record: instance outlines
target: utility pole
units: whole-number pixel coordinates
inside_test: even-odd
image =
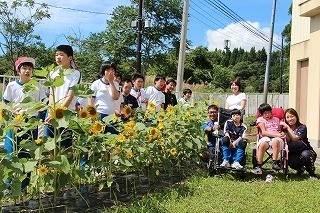
[[[269,50],[267,55],[267,59],[265,75],[264,86],[263,99],[263,103],[267,103],[268,88],[269,80],[270,70],[270,66],[272,50],[273,36],[274,28],[275,14],[276,8],[276,4],[277,0],[273,0],[273,6],[272,10],[271,25],[270,31],[269,46]]]
[[[284,65],[283,67],[284,54],[283,45],[284,35],[282,35],[281,40],[281,52],[280,67],[280,94],[284,93],[283,92],[283,71]]]
[[[142,41],[143,19],[142,10],[143,4],[143,0],[139,0],[138,11],[137,29],[137,36],[138,34],[137,43],[137,73],[139,73],[144,74],[142,73],[141,64],[141,51]]]
[[[177,85],[176,89],[179,94],[182,92],[183,86],[184,67],[185,58],[186,46],[186,40],[187,28],[188,16],[189,4],[189,0],[184,0],[183,14],[182,18],[181,35],[179,53],[178,67],[177,74]]]

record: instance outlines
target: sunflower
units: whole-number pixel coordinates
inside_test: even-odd
[[[191,115],[190,111],[187,111],[185,114],[186,118],[189,119],[190,119]]]
[[[39,165],[38,170],[39,174],[42,176],[46,175],[47,174],[49,170],[48,169],[45,165]]]
[[[168,116],[173,116],[175,114],[173,106],[169,105],[166,110]]]
[[[157,120],[160,122],[163,122],[164,120],[164,115],[160,114],[159,115]]]
[[[219,107],[220,105],[219,101],[215,100],[214,100],[212,104],[215,105]]]
[[[170,151],[171,156],[175,156],[177,153],[177,152],[176,148],[172,148]]]
[[[98,117],[98,113],[96,109],[97,108],[93,106],[89,106],[85,109],[88,111],[90,117],[93,118],[97,118]]]
[[[132,108],[128,105],[125,105],[122,110],[121,114],[126,118],[129,118],[132,112]]]
[[[37,145],[41,145],[42,141],[42,138],[39,138],[35,140],[35,144]]]
[[[119,146],[115,148],[115,154],[119,154],[122,150],[123,149]]]
[[[121,133],[117,136],[117,140],[120,142],[124,142],[126,139],[125,135]]]
[[[89,117],[89,113],[87,109],[82,109],[78,112],[78,116],[81,118],[88,118]]]
[[[145,118],[149,118],[151,116],[149,112],[147,110],[145,113]]]
[[[126,157],[129,159],[133,157],[133,153],[132,150],[128,150],[126,153]]]
[[[159,133],[159,129],[155,128],[152,128],[150,131],[150,135],[155,138],[157,137]]]
[[[152,139],[153,138],[152,135],[148,134],[146,136],[146,141],[150,142]]]
[[[1,107],[0,112],[0,121],[4,120],[3,119],[3,111]],[[1,105],[1,104],[0,103],[0,105]]]
[[[134,130],[136,126],[136,123],[134,121],[130,121],[128,122],[123,125],[125,130],[130,129],[130,130]]]
[[[164,129],[165,127],[163,123],[164,122],[159,122],[157,128],[160,130]]]
[[[91,129],[90,130],[93,134],[97,134],[103,132],[105,127],[105,126],[102,122],[98,121],[95,121]]]
[[[55,118],[59,119],[63,118],[63,111],[67,110],[67,107],[61,106],[56,106],[54,110],[54,108],[50,108],[50,110],[49,114],[51,118]]]
[[[22,115],[16,115],[13,120],[13,121],[18,122],[24,122],[24,119]]]
[[[147,108],[151,111],[155,111],[156,107],[155,107],[154,103],[150,102],[148,102],[148,107]]]

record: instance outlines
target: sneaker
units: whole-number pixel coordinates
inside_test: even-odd
[[[299,170],[297,171],[297,175],[301,176],[304,172],[305,170],[305,166],[304,166]]]
[[[262,173],[262,169],[259,167],[255,167],[254,169],[253,167],[252,173],[256,174],[257,175],[261,175]]]
[[[230,167],[230,164],[228,160],[224,160],[220,166],[221,167],[227,168]]]
[[[277,171],[281,170],[281,166],[277,163],[275,161],[272,165],[272,169]]]
[[[231,167],[234,169],[239,170],[243,169],[243,166],[237,161],[236,161],[232,163]]]

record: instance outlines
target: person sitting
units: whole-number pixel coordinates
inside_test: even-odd
[[[276,170],[280,170],[281,168],[280,164],[280,160],[278,160],[278,156],[280,151],[280,149],[283,145],[283,140],[285,137],[285,132],[280,132],[280,120],[276,117],[272,115],[272,109],[270,105],[266,103],[264,103],[259,106],[258,110],[260,115],[261,116],[257,119],[257,123],[261,137],[258,142],[257,147],[257,166],[251,171],[255,174],[262,174],[262,164],[264,155],[266,150],[271,146],[273,149],[273,154],[272,156],[273,160],[272,169]]]
[[[231,120],[227,120],[224,126],[224,137],[219,140],[222,145],[223,162],[220,166],[225,168],[230,167],[230,161],[232,161],[231,167],[237,170],[240,170],[244,168],[241,164],[243,158],[245,154],[245,151],[247,143],[245,139],[247,127],[241,122],[241,112],[239,109],[235,109],[231,111]]]
[[[281,126],[282,125],[287,136],[287,142],[289,151],[288,160],[288,165],[293,169],[297,170],[297,172],[300,176],[305,170],[309,173],[310,178],[316,178],[314,161],[315,162],[317,155],[311,146],[307,136],[307,129],[306,125],[302,124],[299,119],[297,111],[292,108],[290,108],[285,111],[285,122],[281,122]]]

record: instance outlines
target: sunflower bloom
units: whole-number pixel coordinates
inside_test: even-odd
[[[0,121],[4,120],[3,119],[3,111],[1,107],[0,112]]]
[[[163,122],[164,120],[164,115],[160,114],[157,119],[159,122]]]
[[[13,120],[13,121],[18,122],[24,122],[24,119],[22,115],[16,115]]]
[[[175,156],[177,153],[177,152],[176,148],[172,148],[170,151],[171,156]]]
[[[117,154],[121,153],[122,149],[120,146],[119,146],[115,148],[115,154]]]
[[[96,109],[97,108],[93,106],[89,106],[85,109],[88,111],[90,117],[93,118],[97,118],[98,117],[98,113]]]
[[[212,104],[215,105],[219,107],[220,105],[219,101],[215,100],[214,100]]]
[[[155,138],[158,136],[159,132],[160,131],[156,128],[152,128],[150,131],[150,135],[151,135]]]
[[[35,144],[37,145],[41,145],[42,141],[42,138],[39,138],[35,140]]]
[[[63,118],[63,111],[67,110],[67,108],[63,106],[56,106],[55,110],[54,108],[50,108],[50,112],[49,113],[51,118],[54,118],[59,119]]]
[[[187,119],[190,119],[191,115],[191,114],[188,110],[185,115]]]
[[[132,108],[128,105],[125,105],[122,110],[121,114],[126,118],[129,118],[132,112]]]
[[[161,130],[165,128],[164,124],[162,123],[164,122],[159,122],[158,126],[156,127],[160,130]]]
[[[147,110],[145,113],[145,118],[149,118],[151,116],[149,112]]]
[[[112,118],[112,122],[114,123],[118,122],[119,117],[114,114]]]
[[[146,141],[150,142],[152,139],[153,138],[152,135],[148,134],[146,136]]]
[[[148,107],[147,108],[151,111],[155,111],[156,107],[155,106],[152,102],[148,102]]]
[[[133,128],[134,130],[136,125],[134,121],[131,121],[127,123],[124,125],[128,128],[133,130]]]
[[[117,140],[120,142],[124,142],[126,139],[125,135],[121,133],[121,135],[120,133],[117,137]]]
[[[45,165],[41,165],[38,167],[38,171],[41,176],[43,176],[47,174],[49,170],[48,169]]]
[[[128,150],[126,153],[126,157],[129,159],[131,159],[133,157],[133,153],[132,150]]]
[[[90,129],[93,134],[97,134],[103,132],[105,127],[103,123],[99,121],[95,121],[91,129]]]
[[[78,115],[79,117],[84,119],[89,117],[89,113],[87,109],[81,109],[78,113]]]
[[[175,114],[173,106],[169,105],[166,110],[167,114],[167,115],[172,116]]]

